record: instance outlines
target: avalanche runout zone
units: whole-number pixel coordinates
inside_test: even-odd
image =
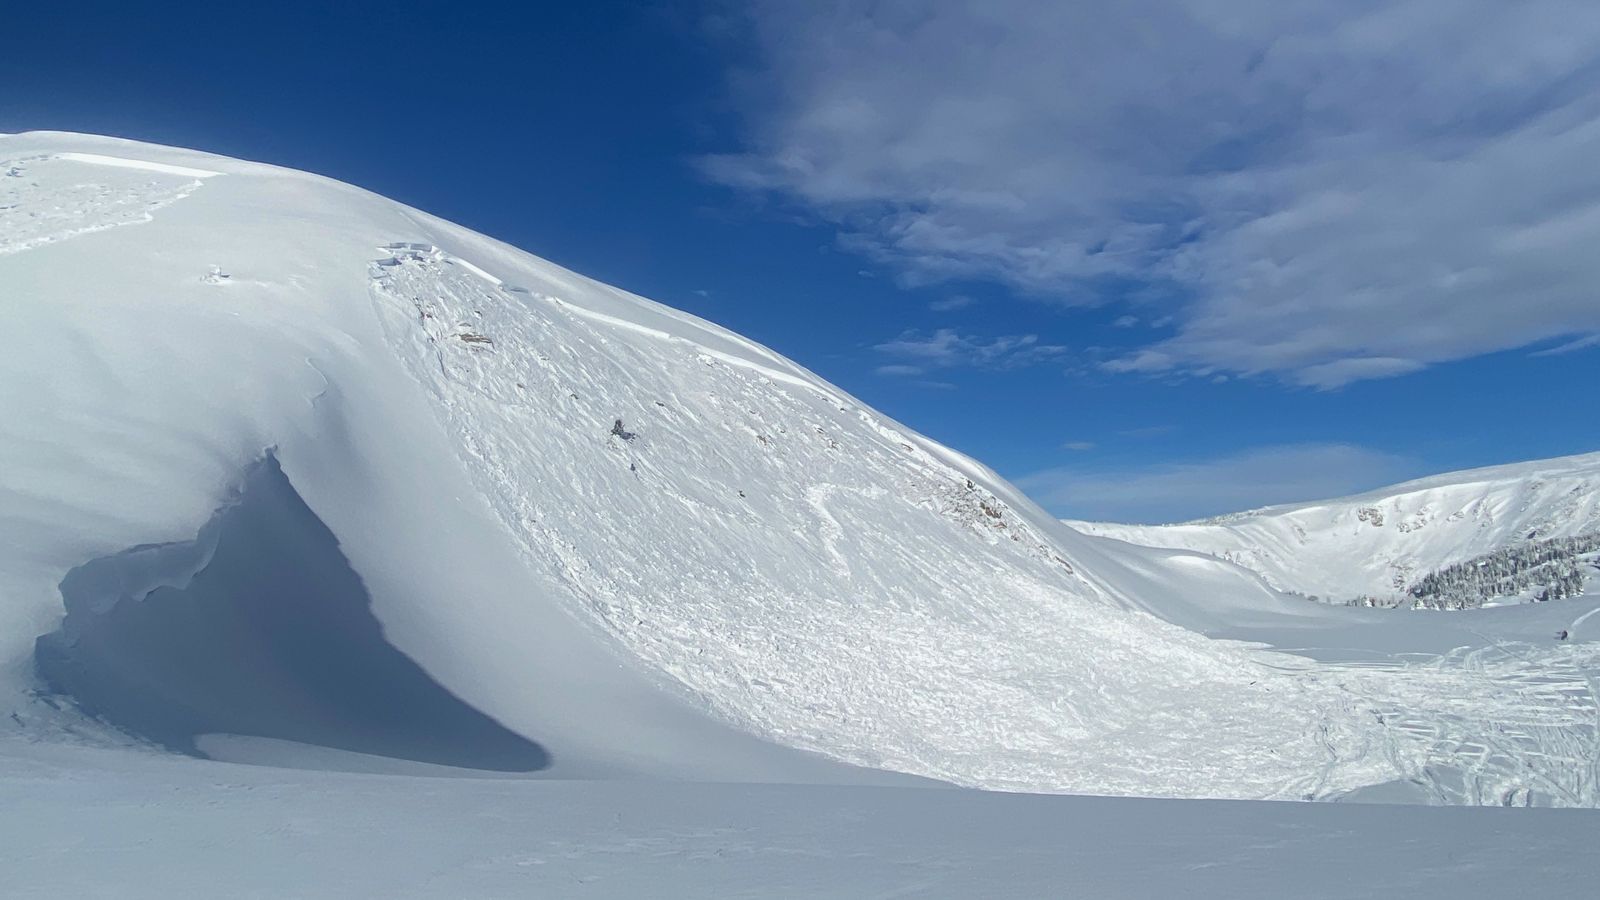
[[[562,579],[580,608],[574,611],[729,720],[767,738],[859,763],[997,789],[1244,798],[1320,798],[1399,779],[1423,784],[1447,801],[1595,804],[1593,687],[1579,678],[1540,682],[1551,663],[1509,651],[1402,667],[1337,666],[1205,637],[1108,602],[1005,505],[846,400],[791,376],[723,358],[686,339],[617,322],[558,298],[519,288],[424,243],[394,243],[371,266],[373,294],[393,345],[459,442],[467,468],[533,565]],[[619,418],[630,438],[611,433]]]

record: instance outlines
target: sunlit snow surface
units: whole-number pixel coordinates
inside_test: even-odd
[[[0,159],[0,254],[12,253],[79,235],[123,225],[150,221],[153,212],[190,194],[210,172],[174,167],[116,165],[117,159],[67,153]]]
[[[1276,587],[1335,603],[1362,597],[1402,599],[1407,587],[1427,574],[1525,541],[1579,536],[1600,531],[1600,452],[1575,456],[1470,470],[1421,479],[1349,497],[1271,507],[1194,522],[1153,526],[1069,521],[1073,528],[1147,546],[1182,548],[1217,556],[1257,572]]]
[[[460,700],[551,751],[554,777],[655,776],[754,781],[856,781],[878,777],[829,760],[998,790],[1312,800],[1407,785],[1398,796],[1447,803],[1596,805],[1595,650],[1587,643],[1559,644],[1502,616],[1453,621],[1315,608],[1222,561],[1082,536],[1054,521],[988,470],[893,423],[797,366],[735,335],[370,194],[298,173],[138,144],[60,135],[0,137],[0,284],[17,306],[13,352],[0,361],[0,547],[0,640],[9,740],[115,742],[39,691],[31,670],[32,640],[60,624],[59,582],[72,567],[143,544],[190,540],[253,463],[270,450],[364,581],[387,638]]]
[[[668,782],[497,781],[348,775],[141,758],[35,749],[10,761],[0,835],[8,898],[113,897],[644,898],[1092,898],[1098,900],[1289,898],[1579,898],[1593,894],[1593,811],[1478,809],[1047,796],[965,791],[801,785],[739,785]]]
[[[963,473],[918,450],[878,417],[823,388],[776,381],[756,366],[728,364],[669,334],[617,326],[547,294],[514,289],[428,245],[384,247],[371,272],[389,332],[461,441],[463,458],[536,565],[557,572],[592,614],[644,660],[681,680],[731,718],[764,735],[855,761],[989,788],[1191,796],[1318,798],[1397,778],[1416,779],[1434,800],[1458,802],[1590,802],[1596,708],[1581,672],[1593,656],[1585,646],[1527,657],[1495,647],[1422,662],[1329,666],[1208,639],[1104,602],[1027,523],[984,514]],[[596,426],[615,414],[637,437],[596,441]],[[550,484],[564,488],[552,506]]]
[[[0,367],[0,857],[8,895],[557,896],[1142,896],[1575,894],[1595,876],[1585,814],[1011,796],[942,789],[914,776],[1001,790],[1185,797],[1352,799],[1483,805],[1597,805],[1595,650],[1583,623],[1600,599],[1439,615],[1332,609],[1278,593],[1254,574],[1208,555],[1135,546],[1066,529],[983,466],[891,422],[793,363],[726,331],[365,192],[312,176],[179,150],[80,135],[0,135],[0,291],[10,339]],[[539,754],[522,775],[473,770],[472,753],[418,751],[405,725],[430,735],[451,717],[518,736]],[[297,655],[293,633],[329,620],[302,601],[273,610],[270,585],[309,585],[345,606],[329,654]],[[34,667],[39,636],[89,672],[161,673],[63,696]],[[241,499],[265,458],[293,515],[251,518]],[[333,710],[368,695],[391,710],[375,725]],[[398,723],[392,713],[426,694],[452,712]],[[79,707],[113,695],[122,732]],[[253,616],[289,642],[260,643],[238,630]],[[135,738],[139,734],[230,763],[176,757]]]

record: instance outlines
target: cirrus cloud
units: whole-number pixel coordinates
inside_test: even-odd
[[[1563,0],[1509,4],[1484,0],[1133,0],[1113,5],[1034,0],[793,3],[770,0],[749,6],[742,21],[757,63],[738,80],[749,126],[740,151],[703,159],[703,170],[720,183],[790,198],[839,225],[843,245],[895,270],[907,284],[982,278],[1065,303],[1102,303],[1108,283],[1172,310],[1174,333],[1107,363],[1117,371],[1270,373],[1319,389],[1411,372],[1427,365],[1543,341],[1600,334],[1600,166],[1600,4]]]
[[[940,328],[929,335],[910,329],[894,339],[875,345],[874,349],[883,354],[901,359],[905,362],[880,366],[876,372],[887,375],[918,375],[929,368],[953,368],[1012,369],[1057,359],[1067,353],[1067,347],[1042,343],[1037,335],[1029,334],[983,338],[962,334],[951,328]]]

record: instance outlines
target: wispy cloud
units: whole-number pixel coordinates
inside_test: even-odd
[[[1065,467],[1049,469],[1017,479],[1017,484],[1051,511],[1064,517],[1097,521],[1156,523],[1180,521],[1274,504],[1331,498],[1394,483],[1420,474],[1419,466],[1411,459],[1347,444],[1301,444],[1258,448],[1235,454],[1190,462],[1106,470]]]
[[[1574,339],[1555,346],[1537,351],[1530,355],[1541,357],[1563,355],[1592,347],[1600,346],[1600,334],[1594,334]]]
[[[1169,424],[1156,425],[1139,427],[1117,431],[1120,436],[1143,439],[1156,437],[1174,433],[1179,430],[1178,426]]]
[[[1574,0],[1403,0],[1399,2],[1287,0],[1137,0],[1116,4],[1061,3],[1054,0],[951,0],[936,5],[756,0],[745,21],[757,64],[739,83],[749,126],[742,150],[702,161],[706,173],[725,184],[784,196],[837,223],[843,244],[911,282],[979,277],[1068,303],[1099,303],[1103,279],[1140,283],[1171,299],[1174,333],[1118,359],[1119,371],[1269,373],[1320,388],[1411,372],[1432,363],[1600,330],[1600,253],[1600,21],[1600,5]]]
[[[962,295],[956,295],[933,301],[928,304],[929,309],[940,312],[958,310],[972,305],[975,301],[970,296]]]
[[[1076,451],[1089,451],[1095,449],[1097,445],[1094,441],[1075,440],[1066,442],[1061,446],[1065,449]]]
[[[1037,335],[1032,334],[986,338],[961,334],[953,329],[943,328],[927,334],[911,329],[894,339],[874,346],[876,351],[904,362],[878,367],[879,374],[898,375],[920,374],[930,368],[957,368],[1009,369],[1036,364],[1058,358],[1067,352],[1067,347],[1042,343]]]
[[[926,369],[920,366],[900,364],[880,365],[874,370],[876,374],[888,376],[918,376],[924,374]]]

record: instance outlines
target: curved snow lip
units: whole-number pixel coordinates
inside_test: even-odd
[[[216,176],[222,174],[214,171],[137,159],[80,152],[65,152],[56,154],[54,158],[117,168],[126,168],[202,179]]]
[[[218,511],[191,542],[141,546],[79,565],[60,584],[67,613],[60,629],[36,640],[35,667],[51,691],[71,697],[80,708],[136,736],[190,756],[209,756],[217,734],[265,738],[308,748],[302,766],[316,768],[329,749],[464,769],[527,773],[550,766],[550,753],[454,696],[385,639],[363,582],[340,550],[337,539],[300,497],[270,453],[247,472],[237,496]]]

